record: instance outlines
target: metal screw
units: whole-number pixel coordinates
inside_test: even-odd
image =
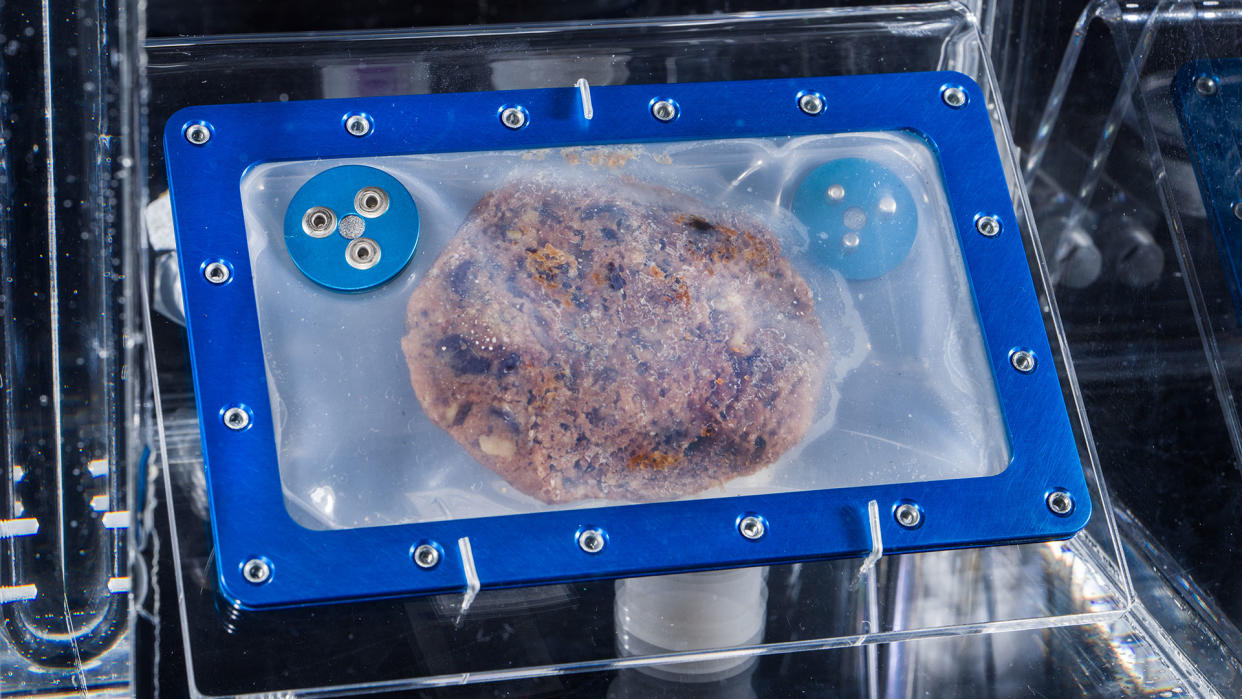
[[[516,130],[525,126],[527,122],[527,116],[524,110],[519,107],[507,107],[501,111],[500,119],[505,126],[511,129]]]
[[[354,199],[354,206],[358,213],[368,218],[375,218],[386,212],[389,207],[389,197],[383,189],[376,187],[365,187],[357,192]]]
[[[249,582],[253,584],[261,584],[267,581],[271,575],[271,570],[269,565],[266,561],[256,558],[246,561],[242,568],[243,577]]]
[[[597,528],[583,530],[578,536],[578,544],[584,552],[593,554],[598,553],[605,547],[605,539],[604,532]]]
[[[1046,499],[1047,506],[1054,514],[1061,515],[1067,515],[1072,512],[1074,505],[1073,500],[1070,494],[1060,490],[1049,493]]]
[[[208,264],[204,267],[203,272],[205,279],[209,282],[215,285],[221,285],[227,282],[231,277],[231,273],[227,265],[221,262],[217,261]]]
[[[1219,83],[1214,77],[1205,75],[1197,77],[1194,83],[1195,91],[1202,96],[1211,96],[1216,94],[1219,89]]]
[[[958,109],[966,105],[968,98],[964,90],[959,87],[954,86],[944,87],[941,94],[943,102],[951,108]]]
[[[741,535],[747,539],[752,540],[757,540],[762,538],[766,532],[766,527],[762,519],[757,516],[749,515],[744,517],[739,521],[738,528]]]
[[[668,100],[658,100],[651,105],[651,112],[654,118],[662,122],[667,122],[671,121],[676,117],[678,112],[677,107],[674,103]]]
[[[1238,201],[1233,204],[1232,208],[1232,212],[1235,218],[1242,220],[1242,201]]]
[[[195,123],[188,126],[184,132],[187,141],[195,145],[202,145],[207,143],[211,137],[211,132],[209,128],[202,124]]]
[[[1018,371],[1025,374],[1033,372],[1036,366],[1036,360],[1034,355],[1030,352],[1026,350],[1016,350],[1011,352],[1010,359],[1012,366]]]
[[[244,430],[249,426],[251,419],[249,413],[244,409],[240,407],[231,407],[224,412],[223,419],[226,426],[231,429],[237,431]]]
[[[337,222],[335,213],[329,208],[321,206],[316,206],[307,210],[302,219],[302,226],[305,233],[316,238],[322,238],[331,234],[336,227]]]
[[[436,566],[440,560],[441,555],[439,549],[430,544],[421,544],[415,550],[413,556],[414,562],[421,568],[426,569],[430,569]]]
[[[373,240],[366,238],[357,238],[348,244],[346,250],[346,259],[349,265],[360,270],[365,270],[373,267],[379,262],[381,255],[380,247]]]
[[[817,93],[809,92],[800,96],[798,100],[798,106],[804,113],[814,116],[823,112],[825,105],[823,97]]]
[[[894,512],[894,516],[899,525],[905,528],[910,529],[918,527],[921,522],[922,516],[920,509],[915,505],[908,503],[903,503],[896,508]]]
[[[995,237],[1000,233],[1001,225],[998,219],[993,216],[981,216],[976,221],[976,228],[979,233],[987,237]]]
[[[347,117],[345,124],[345,128],[347,132],[354,136],[359,137],[365,136],[371,132],[372,128],[372,122],[367,116],[355,114]]]

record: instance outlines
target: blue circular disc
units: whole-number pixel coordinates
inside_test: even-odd
[[[289,254],[300,271],[316,283],[333,290],[358,291],[378,286],[399,274],[412,257],[419,236],[419,213],[413,198],[397,179],[381,170],[367,166],[347,165],[329,169],[309,179],[292,198],[284,218],[284,237]]]
[[[887,168],[869,160],[858,158],[844,158],[825,163],[814,170],[803,180],[793,199],[792,210],[808,229],[810,236],[810,250],[813,258],[838,271],[847,279],[860,280],[876,278],[897,267],[907,256],[913,244],[918,228],[918,216],[912,195],[897,175]]]

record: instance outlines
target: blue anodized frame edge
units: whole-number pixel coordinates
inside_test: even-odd
[[[1170,87],[1181,127],[1219,253],[1237,318],[1242,323],[1242,221],[1235,212],[1234,205],[1242,200],[1242,184],[1237,178],[1242,156],[1239,145],[1242,141],[1242,85],[1242,58],[1217,58],[1189,61],[1178,70]],[[1199,79],[1211,80],[1212,91],[1207,94],[1199,93]]]
[[[866,511],[870,499],[879,502],[885,551],[893,553],[1067,538],[1085,526],[1092,511],[1084,471],[982,91],[968,76],[944,72],[712,83],[593,87],[594,120],[583,118],[574,88],[190,107],[173,114],[164,136],[221,594],[235,606],[255,608],[462,590],[468,585],[457,541],[468,536],[481,585],[490,588],[864,555],[871,547]],[[288,515],[282,493],[241,201],[240,178],[255,163],[277,161],[743,137],[789,136],[854,131],[914,131],[937,153],[1010,443],[1011,462],[995,476],[574,510],[326,531],[304,529]],[[610,536],[604,550],[590,555],[577,546],[576,535],[584,527],[602,527]],[[422,570],[410,558],[415,545],[435,540],[445,552],[436,566]],[[738,516],[759,512],[767,522],[766,536],[752,541],[738,534]],[[903,528],[891,514],[902,502],[918,502],[924,518],[917,528]],[[226,284],[212,284],[200,272],[205,262],[225,259],[234,272]],[[354,136],[341,127],[344,116],[365,112],[374,126],[366,136]],[[666,123],[651,117],[650,102],[656,98],[676,100],[678,117]],[[505,105],[521,105],[530,117],[521,129],[507,128],[498,117]],[[808,90],[827,96],[825,111],[811,116],[799,109],[798,96]],[[226,427],[221,415],[230,406],[244,406],[252,418],[244,431]],[[1046,499],[1054,490],[1070,493],[1075,507],[1065,515],[1051,512]],[[1037,363],[1029,374],[1014,369],[1010,357],[1017,347],[1033,353]],[[269,565],[262,583],[247,582],[242,566],[256,557]],[[211,139],[198,145],[184,137],[189,124],[209,125]],[[975,228],[981,214],[1000,221],[1000,235],[984,237]],[[954,109],[941,98],[946,85],[966,93],[967,103]]]

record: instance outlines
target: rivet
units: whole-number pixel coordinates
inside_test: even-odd
[[[922,513],[919,507],[910,503],[901,503],[894,511],[894,516],[899,525],[905,528],[910,529],[916,528],[920,525],[922,518]]]
[[[801,110],[808,115],[814,116],[823,113],[825,106],[825,102],[823,97],[819,93],[811,92],[805,92],[798,99],[798,105]]]
[[[306,211],[302,220],[302,227],[305,233],[316,238],[322,238],[331,234],[335,229],[337,224],[336,215],[331,209],[321,206],[315,206]]]
[[[357,192],[354,199],[354,207],[360,215],[369,218],[376,218],[387,211],[390,202],[387,193],[379,187],[365,187]]]
[[[651,112],[653,117],[662,122],[669,122],[676,118],[678,114],[678,110],[677,105],[670,100],[661,99],[656,101],[651,104]]]
[[[432,544],[425,543],[416,547],[413,555],[413,559],[417,566],[424,569],[429,569],[433,568],[439,563],[441,556],[440,550]]]
[[[978,232],[986,237],[995,237],[1000,233],[1001,229],[1000,221],[995,216],[985,215],[977,218],[976,223],[976,228]]]
[[[367,135],[372,131],[373,125],[369,117],[361,114],[355,114],[347,117],[344,124],[346,131],[350,134],[356,137],[362,137]]]
[[[508,107],[503,109],[500,115],[500,119],[503,124],[510,129],[516,130],[524,127],[527,122],[527,113],[520,107]]]
[[[1010,357],[1010,361],[1015,370],[1025,374],[1028,374],[1034,371],[1036,367],[1036,358],[1030,351],[1022,349],[1012,350]]]
[[[228,428],[236,431],[240,431],[246,429],[250,425],[251,419],[249,414],[244,408],[234,406],[226,409],[223,415],[223,422]]]
[[[346,250],[346,259],[349,265],[356,269],[363,270],[372,268],[380,261],[381,253],[379,245],[374,241],[368,238],[357,238],[348,244]]]
[[[259,558],[254,558],[245,562],[242,568],[242,574],[246,581],[256,585],[267,582],[271,576],[271,569],[269,564],[265,561]]]
[[[959,109],[966,105],[968,98],[966,93],[962,88],[955,86],[948,86],[942,89],[941,96],[944,103],[948,106],[955,109]]]
[[[1046,504],[1050,511],[1057,515],[1063,516],[1071,513],[1074,507],[1072,496],[1067,492],[1059,490],[1055,490],[1046,496]]]
[[[1232,208],[1232,212],[1235,218],[1242,220],[1242,201],[1238,201],[1233,204]]]
[[[1219,82],[1212,76],[1203,75],[1196,78],[1194,85],[1195,91],[1202,96],[1211,96],[1216,94],[1219,90]]]
[[[212,137],[211,131],[206,125],[199,123],[188,124],[184,131],[185,138],[190,143],[196,145],[205,145]]]
[[[215,261],[207,264],[203,269],[203,275],[208,282],[215,285],[221,285],[229,281],[231,277],[231,271],[227,265],[219,261]]]
[[[578,545],[584,552],[592,554],[599,553],[605,547],[606,541],[605,534],[601,529],[595,528],[589,528],[580,532],[577,538]]]
[[[740,520],[738,524],[738,529],[740,534],[747,539],[752,540],[762,539],[766,532],[766,526],[762,518],[755,515],[747,515]]]

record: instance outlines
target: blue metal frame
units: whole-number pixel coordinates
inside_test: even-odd
[[[1242,200],[1242,183],[1238,176],[1242,165],[1242,58],[1192,61],[1179,70],[1172,84],[1173,99],[1202,194],[1206,211],[1212,226],[1237,316],[1242,323],[1242,221],[1234,214],[1233,204]],[[1196,91],[1196,81],[1202,77],[1215,81],[1215,92],[1204,95]]]
[[[983,94],[969,77],[953,72],[739,82],[594,87],[594,120],[584,119],[574,88],[194,107],[176,113],[165,128],[165,147],[182,270],[187,323],[204,448],[221,593],[237,606],[258,608],[358,598],[458,591],[467,587],[457,540],[469,536],[480,582],[486,588],[863,555],[871,548],[866,503],[875,498],[886,513],[881,524],[886,553],[1068,538],[1087,524],[1091,508],[1084,473]],[[329,531],[307,530],[290,519],[282,494],[239,186],[246,169],[260,162],[739,137],[767,137],[856,131],[908,131],[921,135],[937,152],[1012,450],[1012,461],[1004,472],[990,477],[637,505]],[[435,540],[445,552],[439,564],[424,571],[410,560],[414,545]],[[574,536],[587,525],[608,531],[608,545],[598,554],[583,553]],[[205,260],[226,260],[235,272],[228,284],[212,285],[199,271]],[[759,512],[767,522],[766,536],[754,542],[738,534],[738,517]],[[243,404],[254,417],[248,430],[233,431],[220,420],[222,408]],[[891,510],[910,500],[922,507],[923,525],[908,530],[896,523]],[[262,584],[250,584],[241,573],[242,563],[257,556],[269,562],[272,576]],[[522,105],[530,119],[522,129],[510,130],[497,117],[504,105]],[[1046,507],[1047,494],[1062,488],[1072,495],[1076,509],[1063,517]],[[651,117],[650,104],[655,97],[675,100],[680,114],[668,124]],[[797,96],[806,90],[827,96],[825,111],[812,117],[799,109]],[[342,129],[342,117],[365,112],[375,127],[360,138]],[[1030,349],[1039,360],[1033,373],[1021,373],[1010,366],[1012,349]],[[186,123],[210,124],[211,141],[195,146],[182,137]],[[964,108],[949,108],[940,97],[945,85],[960,86],[970,97]],[[975,230],[981,214],[997,216],[1002,234],[987,238]]]

